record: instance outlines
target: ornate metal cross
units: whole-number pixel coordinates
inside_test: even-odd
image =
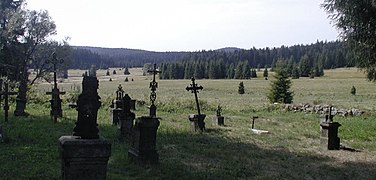
[[[65,94],[65,92],[60,92],[57,86],[57,70],[56,65],[59,63],[63,63],[63,60],[61,59],[57,59],[56,54],[54,51],[52,54],[52,60],[47,60],[46,63],[50,63],[53,64],[54,74],[54,86],[51,92],[46,92],[47,95],[52,95],[52,99],[50,100],[51,104],[51,109],[50,114],[53,118],[55,123],[57,122],[57,118],[62,116],[61,101],[62,101],[59,96],[61,94]]]
[[[9,92],[9,84],[6,79],[6,81],[4,83],[4,91],[2,91],[2,88],[0,84],[0,96],[4,96],[4,107],[3,107],[5,114],[5,122],[9,121],[8,120],[8,109],[9,111],[8,96],[11,95],[15,95],[18,93],[16,92]],[[3,83],[1,82],[0,82],[1,84]]]
[[[150,83],[149,87],[151,90],[150,98],[151,102],[150,111],[150,117],[156,117],[156,107],[154,103],[155,103],[156,97],[156,89],[158,88],[158,84],[155,79],[155,77],[157,73],[161,73],[161,71],[157,70],[156,65],[155,63],[153,69],[154,70],[148,70],[149,73],[153,73],[153,79]]]
[[[189,88],[187,85],[186,90],[188,91],[192,91],[190,92],[194,93],[195,97],[195,99],[197,107],[198,115],[201,115],[199,104],[197,93],[200,92],[197,90],[201,90],[204,88],[200,85],[201,86],[197,86],[196,82],[195,84],[195,79],[196,78],[192,77],[192,85],[191,83]]]

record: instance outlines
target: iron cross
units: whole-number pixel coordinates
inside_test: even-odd
[[[152,82],[150,82],[149,88],[151,88],[151,92],[150,99],[152,103],[153,105],[156,99],[156,89],[158,88],[158,84],[155,79],[155,77],[157,73],[161,73],[161,71],[157,70],[156,65],[155,63],[154,66],[153,70],[148,70],[149,73],[153,73],[153,78]]]
[[[61,94],[65,94],[65,92],[60,92],[57,86],[57,70],[56,65],[59,63],[63,63],[63,61],[62,59],[58,59],[56,55],[56,52],[53,52],[52,55],[52,60],[47,60],[46,63],[49,63],[53,64],[54,74],[54,87],[52,91],[45,94],[50,95],[52,95],[51,104],[51,110],[50,114],[53,118],[55,123],[57,122],[57,117],[62,117],[61,101],[62,101],[59,96]]]
[[[189,88],[187,85],[186,89],[187,91],[191,91],[193,94],[194,92],[196,104],[197,106],[198,114],[201,115],[200,110],[198,99],[197,93],[200,92],[197,90],[201,90],[204,88],[200,85],[201,86],[197,86],[196,82],[195,84],[195,79],[196,78],[192,77],[192,85],[191,83]]]

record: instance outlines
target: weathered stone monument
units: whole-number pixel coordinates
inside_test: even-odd
[[[192,77],[192,85],[191,83],[189,88],[187,85],[186,89],[187,91],[191,91],[195,95],[195,99],[197,108],[198,114],[191,114],[189,115],[189,119],[191,123],[192,130],[197,131],[197,130],[204,131],[205,129],[205,124],[204,120],[206,116],[205,114],[201,114],[200,109],[197,92],[198,93],[199,91],[197,90],[201,90],[204,88],[201,86],[197,86],[196,82],[195,84],[195,79],[196,78]]]
[[[119,122],[119,114],[122,110],[123,112],[123,104],[122,99],[124,96],[124,91],[121,85],[120,83],[116,92],[116,97],[114,101],[113,99],[110,109],[111,107],[110,112],[113,125],[117,125]]]
[[[216,111],[216,117],[215,115],[214,120],[215,124],[222,126],[224,125],[224,118],[225,117],[221,116],[222,108],[219,104]]]
[[[62,109],[61,104],[62,100],[60,98],[60,94],[65,94],[65,92],[60,92],[60,91],[57,86],[57,69],[56,65],[59,63],[63,63],[63,60],[61,59],[57,59],[56,54],[54,51],[52,54],[52,60],[47,60],[47,63],[49,63],[53,64],[54,83],[54,86],[51,92],[46,92],[47,95],[51,95],[52,96],[50,102],[51,106],[50,115],[53,119],[53,120],[56,124],[58,116],[59,117],[62,117]]]
[[[106,179],[107,173],[107,163],[111,153],[111,143],[104,138],[98,135],[97,120],[97,112],[101,105],[100,98],[97,92],[98,86],[98,81],[96,77],[84,76],[83,81],[83,92],[78,96],[77,105],[78,116],[76,124],[73,130],[73,136],[63,136],[58,139],[62,168],[61,170],[62,174],[62,179],[67,180],[75,179],[86,180],[99,180]]]
[[[120,133],[121,137],[125,137],[126,140],[131,141],[132,141],[133,134],[133,130],[135,117],[135,112],[134,114],[131,110],[131,101],[132,101],[129,95],[127,94],[125,94],[121,100],[120,102],[122,103],[122,108],[118,115],[119,121],[119,125]]]
[[[155,74],[158,72],[156,68],[156,64],[154,64],[154,68],[151,72],[153,73],[153,79],[150,85],[151,90],[150,99],[152,104],[150,108],[149,116],[144,116],[137,118],[135,124],[133,132],[133,136],[132,140],[131,147],[128,152],[129,157],[136,160],[140,163],[157,163],[159,159],[159,156],[156,149],[156,137],[158,128],[160,123],[158,118],[156,116],[156,107],[154,103],[156,99],[156,90],[159,84],[155,80]]]
[[[4,96],[4,107],[3,105],[4,113],[4,118],[6,123],[8,120],[9,104],[9,95],[15,95],[18,93],[16,92],[9,92],[9,83],[6,79],[4,82],[1,78],[0,81],[0,97]],[[4,88],[3,90],[2,84],[4,84]]]
[[[334,116],[332,113],[332,107],[329,108],[329,113],[320,115],[320,125],[321,135],[320,139],[321,145],[324,149],[333,150],[339,150],[340,148],[340,139],[338,136],[338,128],[342,125],[337,122],[333,122],[333,118]]]

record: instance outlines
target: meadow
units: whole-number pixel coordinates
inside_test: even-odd
[[[313,79],[303,78],[292,80],[292,91],[294,91],[294,103],[327,104],[344,108],[357,108],[367,113],[357,117],[343,117],[335,116],[333,120],[343,124],[338,130],[342,145],[356,150],[355,152],[346,150],[332,151],[325,150],[320,147],[320,136],[319,115],[300,112],[286,112],[281,106],[270,104],[265,96],[269,91],[272,74],[268,81],[262,78],[262,72],[258,72],[259,78],[248,80],[196,80],[204,89],[198,94],[203,113],[207,114],[206,123],[207,131],[202,133],[191,132],[187,115],[196,112],[193,93],[184,90],[191,82],[187,80],[158,80],[157,99],[157,116],[161,118],[157,136],[157,148],[160,158],[159,165],[140,166],[129,160],[127,156],[129,145],[121,140],[117,127],[111,124],[109,106],[119,84],[134,99],[146,104],[137,104],[135,114],[139,116],[148,114],[150,76],[142,76],[141,69],[130,69],[129,82],[124,82],[125,76],[120,74],[105,76],[106,70],[99,70],[97,74],[100,86],[98,91],[103,103],[98,115],[100,134],[112,142],[112,153],[108,166],[108,179],[376,179],[376,106],[374,102],[376,98],[375,83],[366,80],[364,74],[356,69],[345,69],[325,70],[325,76]],[[55,124],[49,116],[49,97],[44,93],[51,90],[51,84],[42,82],[32,87],[27,111],[32,115],[28,117],[15,117],[11,114],[8,122],[4,122],[3,112],[0,116],[5,138],[4,142],[0,144],[0,179],[60,179],[60,162],[57,141],[60,136],[71,134],[77,117],[77,112],[66,105],[75,99],[80,92],[83,71],[69,70],[70,78],[59,83],[59,89],[68,93],[62,96],[64,117]],[[222,106],[226,126],[216,126],[212,120],[218,105]],[[266,130],[271,133],[261,135],[253,134],[250,130],[252,116],[259,116],[255,123],[256,128]],[[238,84],[243,81],[245,86],[245,95],[237,94]],[[356,86],[357,91],[356,95],[350,95],[351,86]],[[14,102],[10,110],[14,110]]]

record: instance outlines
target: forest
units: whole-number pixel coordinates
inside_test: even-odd
[[[295,78],[304,77],[315,77],[324,75],[322,70],[344,67],[351,67],[356,66],[354,59],[354,53],[346,48],[343,42],[339,41],[328,42],[318,41],[308,45],[282,46],[278,48],[261,48],[257,49],[254,47],[250,49],[226,48],[215,50],[206,50],[191,52],[156,52],[141,50],[114,48],[82,47],[77,46],[73,48],[73,60],[70,68],[81,69],[89,69],[93,64],[100,69],[106,69],[110,67],[142,67],[146,64],[154,63],[158,64],[159,68],[162,72],[160,78],[163,79],[187,79],[193,77],[200,79],[249,79],[256,76],[256,71],[268,71],[266,68],[273,71],[277,67],[286,69],[291,77]],[[264,76],[267,76],[267,72],[264,72]]]

